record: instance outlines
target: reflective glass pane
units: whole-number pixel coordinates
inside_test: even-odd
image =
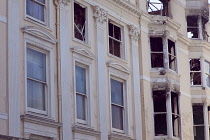
[[[115,80],[111,79],[111,99],[112,103],[120,105],[124,106],[123,105],[123,83]]]
[[[41,83],[34,81],[28,79],[27,82],[27,106],[33,108],[41,110],[45,110],[45,85]]]
[[[75,66],[76,80],[76,92],[77,92],[81,93],[86,94],[86,72],[85,68],[79,67],[80,66]]]
[[[86,113],[85,100],[85,96],[77,94],[76,97],[76,103],[77,107],[76,105],[77,111],[77,118],[82,120],[86,120]]]
[[[32,49],[28,48],[27,49],[27,77],[28,77],[42,81],[46,81],[46,54],[42,53]]]
[[[118,129],[123,130],[123,108],[113,105],[112,106],[112,127]]]

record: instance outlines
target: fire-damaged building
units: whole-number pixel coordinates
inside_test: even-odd
[[[0,134],[0,140],[210,140],[210,39],[209,4],[207,0],[0,0]]]

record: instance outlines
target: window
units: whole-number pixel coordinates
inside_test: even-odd
[[[168,94],[167,95],[166,91],[161,91],[153,91],[153,98],[154,116],[155,135],[155,136],[162,137],[160,136],[165,136],[170,137],[171,134],[171,138],[174,137],[179,137],[180,135],[180,128],[179,120],[180,122],[179,109],[179,98],[177,93],[172,92]],[[171,108],[166,105],[170,103],[171,104]],[[170,123],[171,125],[166,125]],[[170,133],[170,134],[167,133],[171,132]],[[168,127],[171,126],[173,127]]]
[[[35,19],[42,22],[43,24],[45,21],[45,16],[46,12],[45,14],[46,8],[46,1],[44,0],[26,0],[26,14],[32,18],[33,19]]]
[[[167,60],[167,64],[170,70],[176,71],[177,70],[176,65],[177,65],[176,58],[176,54],[175,43],[172,41],[168,39],[168,44],[165,45],[163,42],[163,38],[161,37],[150,37],[151,56],[151,66],[152,68],[156,68],[167,67],[165,66],[164,65],[164,57],[168,56]],[[165,50],[168,50],[168,52],[163,51]],[[163,53],[165,52],[166,54]],[[168,48],[165,48],[166,47]]]
[[[168,4],[170,0],[147,0],[147,5],[148,13],[152,15],[158,15],[165,16],[169,16],[168,8]]]
[[[27,48],[27,107],[33,109],[40,110],[40,112],[42,112],[46,111],[46,103],[47,87],[46,68],[46,54],[42,52],[29,48]]]
[[[202,17],[197,15],[193,15],[195,16],[187,16],[187,26],[188,38],[192,38],[201,39],[205,40],[208,39],[208,35],[205,29],[205,25],[207,21],[206,22],[205,18]]]
[[[86,13],[86,7],[83,6],[77,3],[74,3],[74,37],[79,40],[85,42],[87,41],[86,28],[87,28]]]
[[[201,71],[200,60],[198,59],[190,59],[189,64],[190,62],[190,79],[191,85],[201,85]]]
[[[79,65],[76,65],[75,67],[75,71],[76,87],[76,105],[77,119],[82,120],[84,123],[87,119],[87,104],[86,106],[87,98],[87,75],[86,68]]]
[[[204,131],[205,129],[204,120],[203,105],[193,105],[193,114],[194,130],[194,140],[205,140],[205,135]]]
[[[210,63],[208,61],[204,61],[204,65],[205,71],[204,70],[205,74],[205,82],[207,87],[210,87]]]
[[[109,53],[117,57],[121,58],[123,57],[122,48],[121,29],[120,27],[116,25],[111,22],[108,23],[109,33]]]
[[[123,132],[124,128],[124,100],[123,96],[124,89],[123,85],[124,85],[122,81],[114,80],[116,79],[112,79],[110,80],[111,88],[111,102],[112,118],[112,128],[119,129],[117,130],[122,130]]]

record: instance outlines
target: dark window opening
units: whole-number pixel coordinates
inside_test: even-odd
[[[160,67],[164,67],[163,56],[163,45],[162,38],[156,37],[158,38],[152,38],[151,36],[150,40],[151,52],[151,64],[152,68]]]
[[[149,14],[154,15],[169,16],[169,13],[168,4],[170,0],[148,0],[147,3],[147,5],[148,9],[147,9]]]
[[[110,22],[109,23],[109,53],[114,55],[115,56],[122,58],[120,57],[122,57],[121,54],[121,45],[122,47],[121,38],[121,28],[115,25]]]
[[[201,105],[194,105],[193,108],[193,114],[194,130],[194,140],[202,140],[206,139],[204,137],[204,121],[203,106]]]
[[[172,117],[173,131],[173,136],[178,137],[179,137],[179,128],[180,130],[179,126],[179,122],[180,118],[179,113],[179,105],[178,107],[179,101],[178,94],[172,92],[171,95],[171,101],[172,113]]]
[[[175,47],[175,43],[173,41],[169,40],[168,41],[168,49],[169,63],[169,68],[175,71],[176,71],[176,56]]]
[[[200,60],[198,59],[190,59],[189,63],[190,61],[190,77],[191,85],[201,85],[201,73]]]
[[[154,113],[155,130],[155,136],[160,136],[167,135],[167,118],[166,101],[166,95],[165,91],[153,91],[153,97]]]
[[[83,7],[76,3],[74,3],[74,34],[75,38],[80,39],[78,40],[84,41],[86,40],[85,36],[86,24],[86,8]]]

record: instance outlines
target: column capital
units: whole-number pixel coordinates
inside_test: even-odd
[[[97,23],[103,24],[106,20],[107,18],[107,11],[106,11],[98,6],[95,6],[94,11],[93,17],[94,15],[96,22]]]
[[[140,33],[140,29],[139,29],[133,25],[129,25],[129,34],[131,38],[132,41],[138,41]]]

